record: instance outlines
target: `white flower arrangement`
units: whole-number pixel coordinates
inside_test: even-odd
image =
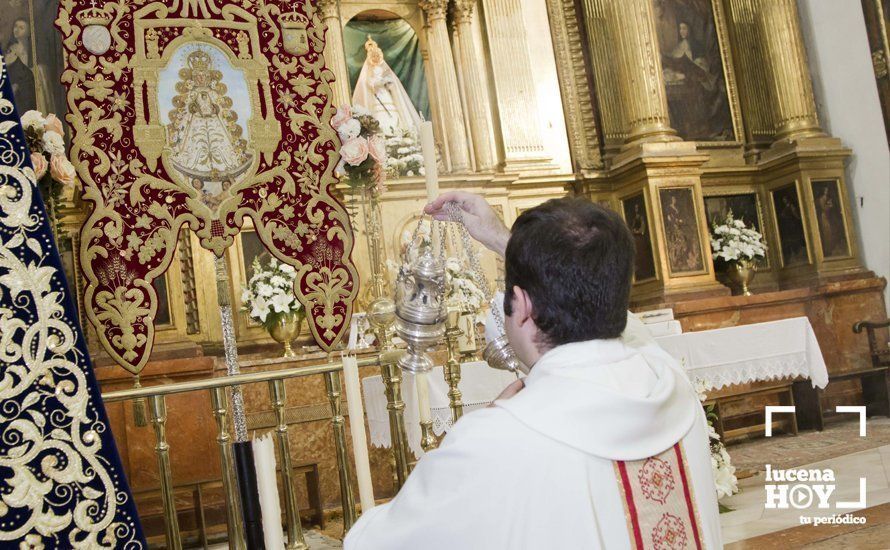
[[[302,304],[296,299],[293,289],[296,271],[292,266],[280,262],[273,258],[264,266],[257,257],[252,264],[254,274],[251,278],[247,287],[243,287],[241,298],[243,310],[247,312],[250,318],[258,322],[268,329],[276,324],[283,316],[295,313],[302,313],[303,309]]]
[[[714,258],[728,263],[741,260],[756,261],[764,258],[767,248],[760,233],[752,228],[748,228],[742,220],[734,219],[731,210],[727,215],[722,224],[715,224],[712,230],[711,243]]]
[[[711,456],[712,471],[716,487],[718,500],[739,492],[738,480],[735,474],[736,468],[732,465],[730,456],[727,451],[725,445],[721,440],[713,425],[715,414],[712,407],[705,407],[706,416],[709,435],[709,441]],[[707,398],[704,382],[696,379],[695,386],[699,398],[703,405]]]
[[[449,257],[445,262],[446,286],[446,299],[447,303],[460,306],[463,311],[475,313],[475,324],[485,323],[485,315],[483,308],[487,303],[484,290],[479,287],[471,271],[456,257]]]
[[[387,174],[394,178],[402,176],[411,177],[425,175],[423,154],[416,133],[406,129],[402,129],[393,135],[386,136],[386,146],[387,156],[385,167]]]

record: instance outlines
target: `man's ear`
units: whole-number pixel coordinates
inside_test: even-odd
[[[531,301],[529,296],[525,290],[518,286],[513,286],[513,316],[520,327],[527,322],[532,320],[532,316],[533,310]]]

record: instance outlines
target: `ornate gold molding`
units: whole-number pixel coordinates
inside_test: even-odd
[[[556,60],[556,65],[572,157],[575,170],[594,170],[602,167],[599,138],[592,90],[587,75],[580,25],[573,0],[546,0]]]

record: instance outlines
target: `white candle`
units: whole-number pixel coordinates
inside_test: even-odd
[[[281,513],[277,481],[275,451],[271,434],[252,441],[256,474],[261,508],[265,547],[270,549],[275,548],[284,548],[284,538],[281,520]]]
[[[364,414],[357,361],[355,355],[345,355],[343,359],[343,376],[347,398],[347,407],[350,420],[349,424],[353,445],[353,451],[358,484],[360,501],[363,513],[373,508],[375,504],[365,428]]]
[[[420,134],[422,150],[424,160],[425,174],[427,197],[429,201],[433,201],[439,194],[438,177],[435,144],[432,121],[425,121],[421,123]]]
[[[421,423],[431,422],[431,414],[429,392],[429,381],[428,383],[427,373],[419,372],[415,374],[415,386],[417,394],[417,400],[419,412],[419,418]]]

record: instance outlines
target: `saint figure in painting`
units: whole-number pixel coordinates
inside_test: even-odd
[[[180,80],[176,85],[176,95],[172,101],[173,109],[169,115],[170,122],[167,128],[167,140],[171,150],[170,159],[177,170],[182,173],[203,196],[204,202],[216,207],[213,198],[222,195],[234,181],[250,167],[253,157],[248,148],[248,142],[242,135],[243,129],[238,123],[238,115],[233,109],[233,101],[227,94],[227,87],[222,81],[222,72],[214,67],[211,56],[203,50],[196,50],[188,55],[186,66],[179,71]]]
[[[407,92],[401,82],[386,61],[383,52],[375,41],[369,36],[365,44],[367,56],[359,76],[352,99],[353,105],[361,106],[368,110],[380,123],[384,135],[399,135],[406,132],[416,133],[419,129],[421,119]]]
[[[11,37],[4,49],[4,57],[6,61],[8,74],[20,113],[38,108],[35,77],[32,67],[33,61],[30,28],[28,20],[24,18],[17,18],[12,25]]]

